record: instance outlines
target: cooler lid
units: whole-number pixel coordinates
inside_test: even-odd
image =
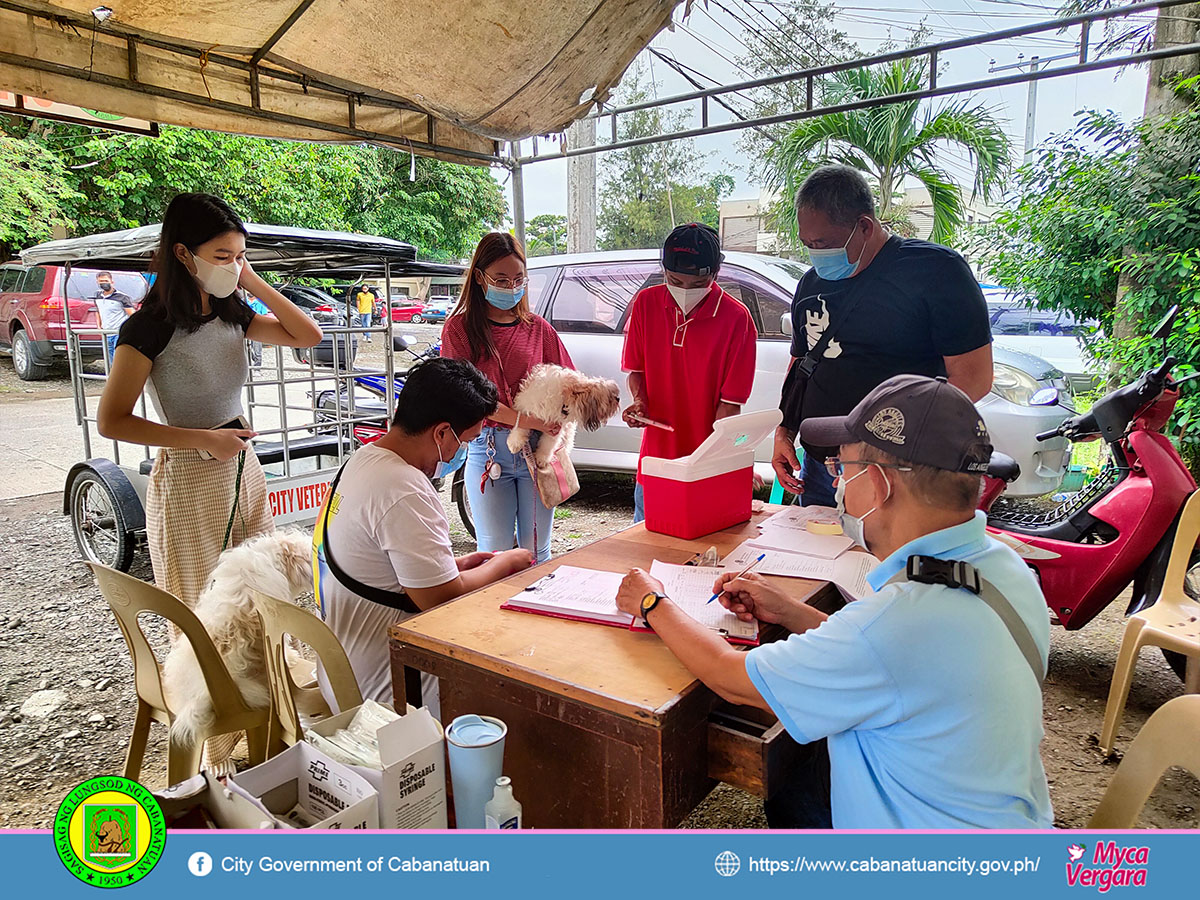
[[[778,409],[769,409],[720,419],[715,423],[713,433],[694,451],[683,460],[693,465],[711,464],[755,448],[773,433],[782,420],[782,412]]]

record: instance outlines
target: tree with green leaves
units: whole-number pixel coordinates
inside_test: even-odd
[[[778,144],[767,151],[767,185],[783,197],[774,215],[779,229],[794,237],[796,225],[789,201],[810,171],[819,165],[836,162],[864,171],[877,191],[880,219],[888,221],[898,197],[902,197],[905,178],[910,176],[921,182],[929,192],[933,211],[932,240],[947,243],[964,221],[962,192],[937,161],[937,153],[952,147],[967,152],[975,172],[971,194],[989,198],[1010,166],[1012,144],[989,108],[966,99],[929,107],[916,100],[833,113],[796,122]],[[926,61],[905,59],[867,68],[836,71],[821,87],[823,103],[843,104],[922,89],[926,81]]]
[[[706,154],[697,151],[693,140],[683,139],[631,147],[603,154],[600,164],[602,178],[597,219],[601,237],[598,245],[604,250],[657,248],[675,225],[696,221],[718,227],[721,198],[731,193],[735,183],[730,175],[709,173]],[[618,140],[628,140],[681,129],[687,115],[653,108],[620,115]],[[646,72],[637,64],[623,78],[618,101],[621,106],[651,99],[654,86],[646,81]]]
[[[528,256],[532,257],[565,253],[567,249],[567,219],[565,215],[551,214],[540,214],[526,223],[526,251]]]
[[[54,226],[67,227],[74,225],[68,210],[79,197],[71,185],[72,180],[59,159],[39,144],[0,135],[0,209],[0,261],[7,259],[21,248],[51,238]]]
[[[222,197],[247,220],[262,223],[376,234],[414,243],[423,258],[446,260],[469,256],[481,235],[502,223],[508,210],[502,191],[487,168],[456,165],[419,157],[413,166],[410,154],[389,148],[281,141],[164,126],[158,138],[105,132],[80,126],[44,123],[39,127],[8,121],[4,130],[22,135],[27,154],[46,154],[57,161],[74,193],[63,201],[61,213],[81,235],[158,222],[171,197],[182,191],[205,191]]]
[[[761,78],[853,59],[862,55],[858,45],[836,26],[836,6],[821,0],[781,0],[767,9],[752,4],[746,11],[739,40],[748,49],[735,60],[739,68],[750,76]],[[742,95],[727,98],[748,117],[766,117],[804,109],[807,101],[807,85],[802,80],[754,88]],[[760,178],[764,175],[767,153],[785,137],[791,127],[787,122],[744,130],[739,140],[739,148],[748,161],[751,175]]]
[[[1036,161],[1018,171],[1017,196],[997,216],[993,224],[979,229],[974,239],[993,278],[1006,287],[1032,298],[1040,308],[1071,311],[1078,319],[1098,319],[1103,331],[1092,353],[1111,363],[1115,379],[1124,381],[1160,361],[1161,347],[1146,335],[1150,324],[1176,303],[1182,311],[1168,348],[1180,363],[1177,375],[1200,367],[1200,174],[1200,108],[1193,106],[1173,116],[1125,123],[1112,114],[1085,113],[1073,131],[1050,140],[1039,152]],[[1200,460],[1200,434],[1192,427],[1200,412],[1200,400],[1185,391],[1176,412],[1175,428],[1186,435],[1184,449],[1194,465]],[[1125,315],[1137,326],[1126,332],[1116,327]]]

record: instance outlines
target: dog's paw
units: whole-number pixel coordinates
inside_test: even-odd
[[[507,440],[508,449],[515,455],[520,453],[528,441],[528,431],[525,429],[514,429],[510,434]]]

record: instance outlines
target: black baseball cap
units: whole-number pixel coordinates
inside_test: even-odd
[[[705,276],[712,275],[719,267],[723,260],[718,233],[710,226],[700,223],[690,223],[675,228],[665,240],[662,253],[662,265],[665,270],[686,275]]]
[[[900,459],[920,465],[957,472],[980,474],[987,471],[993,449],[986,426],[967,395],[942,377],[935,378],[913,375],[901,375],[888,379],[873,390],[846,416],[813,418],[801,423],[800,438],[808,445],[832,447],[862,442]]]

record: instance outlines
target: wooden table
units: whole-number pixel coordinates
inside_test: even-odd
[[[766,766],[766,749],[783,730],[773,719],[743,708],[730,708],[719,725],[709,721],[721,701],[683,667],[657,636],[617,628],[498,609],[512,595],[562,564],[612,571],[649,567],[654,559],[681,564],[713,544],[722,556],[759,531],[753,525],[775,510],[770,506],[747,523],[690,542],[651,532],[639,524],[390,627],[394,692],[398,710],[407,702],[420,703],[419,672],[439,676],[441,715],[445,724],[466,712],[499,717],[508,724],[504,770],[511,777],[528,826],[546,828],[657,828],[677,825],[710,791],[718,778],[766,793],[765,774],[752,772],[756,753]],[[836,593],[825,583],[781,578],[790,594],[821,605]],[[750,724],[749,743],[738,742],[739,722]]]

